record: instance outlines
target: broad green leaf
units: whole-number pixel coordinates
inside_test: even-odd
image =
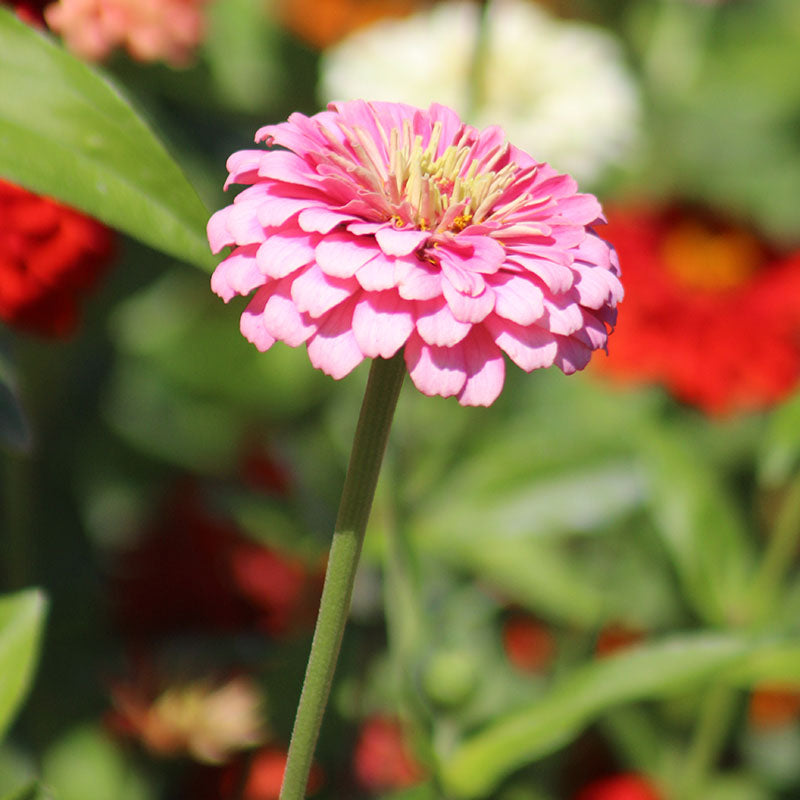
[[[0,598],[0,739],[4,735],[28,690],[35,666],[45,611],[45,598],[39,590],[27,590]]]
[[[146,800],[152,796],[142,776],[126,758],[122,750],[101,730],[92,726],[85,726],[72,730],[54,744],[44,756],[42,767],[44,781],[55,790],[59,800]]]
[[[578,732],[605,711],[633,701],[664,698],[685,691],[697,690],[710,682],[749,685],[761,679],[764,674],[785,675],[793,669],[795,677],[799,675],[800,642],[762,641],[744,633],[700,633],[674,636],[664,640],[638,646],[578,668],[560,680],[543,698],[498,720],[463,743],[444,764],[441,777],[449,794],[457,798],[476,798],[490,795],[493,788],[510,772],[557,749],[573,739]]]
[[[213,262],[205,237],[207,210],[175,162],[121,95],[96,71],[70,55],[45,36],[19,21],[9,10],[0,10],[0,176],[40,193],[52,196],[89,214],[163,252],[207,269]]]
[[[743,519],[737,511],[733,497],[726,493],[712,467],[704,462],[703,453],[686,437],[655,430],[642,443],[642,452],[649,478],[652,509],[657,531],[671,559],[687,599],[701,618],[714,624],[735,621],[746,611],[739,607],[744,600],[753,560],[753,553],[746,534]]]

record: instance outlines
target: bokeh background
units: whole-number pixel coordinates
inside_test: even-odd
[[[800,797],[800,108],[800,5],[794,0],[492,0],[488,3],[393,0],[177,0],[3,3],[0,49],[18,19],[106,76],[163,142],[211,212],[231,201],[222,191],[228,154],[250,146],[257,127],[351,97],[450,104],[475,125],[501,124],[513,142],[575,177],[604,204],[627,291],[609,347],[580,375],[509,370],[504,393],[490,409],[465,408],[404,386],[375,504],[341,660],[311,781],[318,800],[481,798],[501,800],[785,800]],[[7,732],[0,753],[1,800],[274,800],[278,789],[365,373],[363,366],[338,383],[311,369],[305,352],[280,345],[260,354],[237,332],[239,311],[210,294],[207,274],[177,247],[168,255],[40,196],[0,158],[0,260],[0,433],[3,439],[0,657],[0,717]],[[0,148],[11,128],[8,98],[23,91],[0,69]],[[72,199],[67,178],[46,194]]]

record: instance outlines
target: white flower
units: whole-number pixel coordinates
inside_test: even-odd
[[[607,166],[622,162],[634,149],[639,135],[639,102],[636,84],[625,65],[619,45],[611,34],[589,24],[556,19],[528,0],[489,0],[484,46],[477,86],[472,86],[473,55],[479,34],[480,10],[477,3],[448,0],[404,19],[383,20],[355,32],[322,55],[319,95],[322,102],[370,97],[425,107],[434,101],[451,106],[478,128],[497,123],[505,129],[510,139],[540,159],[586,183],[596,180]]]

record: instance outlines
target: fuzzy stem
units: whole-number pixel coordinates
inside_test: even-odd
[[[332,542],[315,631],[289,749],[280,800],[302,800],[305,796],[305,790],[348,615],[355,576],[380,469],[397,400],[405,373],[402,350],[389,360],[378,358],[373,360],[358,421]]]

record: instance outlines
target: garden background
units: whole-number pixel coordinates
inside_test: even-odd
[[[258,352],[237,331],[242,304],[225,305],[210,292],[205,222],[238,190],[222,191],[229,153],[251,146],[257,128],[349,98],[447,102],[476,125],[503,125],[513,143],[574,176],[603,202],[610,224],[599,232],[618,248],[626,293],[609,346],[579,375],[509,368],[504,392],[488,410],[423,396],[407,381],[401,396],[373,511],[341,659],[312,774],[315,798],[558,800],[780,800],[800,797],[800,319],[800,7],[795,0],[571,0],[417,4],[411,0],[165,1],[144,30],[134,11],[118,12],[127,27],[92,28],[79,3],[52,3],[4,3],[0,13],[0,428],[3,443],[0,569],[0,798],[6,800],[268,800],[276,797],[366,370],[336,382],[311,368],[303,348]],[[40,196],[51,197],[104,223],[99,226]],[[125,8],[123,0],[95,0],[86,7]]]

